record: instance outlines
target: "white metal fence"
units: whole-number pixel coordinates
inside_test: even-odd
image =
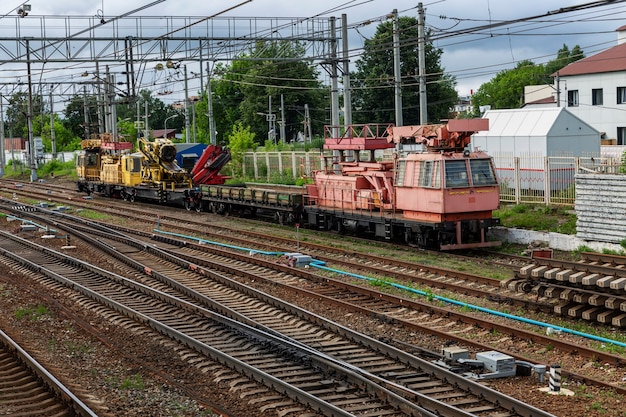
[[[244,177],[264,181],[275,181],[281,179],[294,179],[307,177],[311,177],[313,172],[321,169],[320,150],[307,152],[302,151],[294,152],[249,152],[244,154],[243,165],[243,171]]]
[[[575,177],[577,173],[626,173],[626,169],[622,168],[620,154],[604,157],[596,156],[574,157],[570,156],[548,157],[537,154],[530,154],[522,156],[515,156],[511,154],[492,154],[500,183],[500,198],[502,202],[519,204],[526,203],[573,206],[575,202]],[[321,169],[320,150],[308,152],[249,152],[244,155],[244,175],[255,180],[270,181],[280,178],[287,179],[294,179],[311,176],[314,171]]]

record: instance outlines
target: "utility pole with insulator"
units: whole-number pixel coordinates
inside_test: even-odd
[[[419,86],[420,121],[421,126],[428,123],[427,106],[427,102],[425,58],[425,19],[423,5],[420,1],[418,4],[418,52]]]
[[[28,96],[27,118],[28,130],[28,135],[31,173],[30,178],[31,182],[37,181],[38,178],[36,170],[36,164],[33,131],[33,114],[32,91],[32,76],[31,71],[30,50],[29,41],[27,38],[25,41],[26,48],[27,62]]]

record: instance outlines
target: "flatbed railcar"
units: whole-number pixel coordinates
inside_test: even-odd
[[[268,212],[281,224],[292,224],[302,222],[305,196],[303,187],[286,187],[279,189],[269,184],[265,186],[260,185],[252,186],[202,185],[200,189],[202,196],[202,210],[220,214],[229,214],[235,212],[247,211],[254,216],[260,211]]]

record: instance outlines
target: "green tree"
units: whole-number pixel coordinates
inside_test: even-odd
[[[280,133],[281,110],[281,94],[283,99],[285,112],[285,141],[291,141],[303,127],[305,105],[309,106],[314,131],[320,132],[327,120],[326,103],[328,103],[329,91],[323,88],[319,79],[319,74],[315,67],[304,59],[305,53],[304,47],[300,43],[289,41],[258,41],[250,51],[239,56],[230,66],[218,68],[215,72],[215,78],[212,82],[214,113],[224,118],[216,117],[216,130],[228,137],[226,133],[232,129],[233,123],[241,122],[245,126],[249,126],[257,141],[264,142],[268,136],[268,122],[265,116],[270,113],[269,104],[270,95],[272,103],[271,112],[276,118],[276,133]]]
[[[117,130],[119,136],[123,137],[123,140],[129,142],[134,143],[137,137],[137,129],[135,125],[134,121],[130,120],[120,119],[118,116]]]
[[[58,115],[54,115],[54,121],[56,150],[57,152],[78,150],[80,147],[80,142],[81,138],[75,135],[59,120]],[[50,121],[48,117],[43,126],[41,134],[43,141],[44,148],[46,152],[52,152]]]
[[[230,68],[219,62],[212,71],[211,84],[213,117],[215,125],[216,135],[216,139],[218,143],[226,142],[236,125],[241,116],[239,105],[243,99],[243,94],[240,83],[242,77],[241,74],[245,73],[250,65],[250,61],[238,60],[232,62]],[[208,126],[209,122],[208,115],[209,113],[208,108],[207,91],[202,94],[201,100],[196,105],[197,114],[202,115],[198,119],[197,124],[199,135],[210,137]]]
[[[28,113],[28,92],[15,92],[8,100],[8,105],[6,109],[6,115],[5,128],[7,133],[13,131],[13,136],[17,137],[28,138],[28,121],[27,117]],[[35,116],[44,111],[44,102],[42,102],[40,95],[33,95],[32,98],[33,120],[33,135],[36,136],[41,132],[41,124],[37,125],[39,129],[35,129],[35,122],[37,118]]]
[[[579,45],[575,45],[571,51],[567,45],[563,43],[563,47],[557,52],[557,57],[553,60],[549,61],[545,66],[545,73],[549,76],[564,67],[572,63],[585,57],[584,53]],[[551,82],[551,78],[550,80],[547,82]]]
[[[535,65],[532,61],[525,60],[518,63],[515,69],[501,71],[490,81],[481,85],[472,98],[473,102],[475,106],[490,105],[492,109],[503,109],[518,108],[523,105],[524,91],[524,86],[540,84],[545,75],[545,71],[542,65]]]
[[[353,118],[355,123],[385,123],[395,121],[394,92],[393,21],[380,23],[373,37],[365,41],[363,54],[356,62],[356,72],[352,74],[353,98],[354,109]],[[399,17],[401,74],[403,110],[403,121],[405,125],[419,124],[419,85],[417,77],[418,59],[418,23],[415,17]],[[455,90],[455,78],[445,74],[440,62],[443,51],[434,47],[430,41],[425,46],[427,95],[428,107],[427,112],[429,122],[437,122],[448,117],[458,96]]]
[[[559,50],[556,58],[545,64],[538,65],[528,60],[520,61],[514,69],[504,70],[500,72],[491,80],[481,85],[472,98],[475,107],[474,114],[479,114],[478,108],[481,106],[490,105],[492,109],[499,109],[518,108],[524,104],[524,87],[530,85],[551,84],[553,80],[552,74],[567,65],[584,57],[582,49],[577,45],[571,50],[564,44]]]
[[[160,99],[152,96],[152,91],[143,88],[139,93],[134,103],[127,103],[127,98],[121,98],[116,105],[116,112],[118,121],[129,122],[134,123],[137,119],[139,111],[139,120],[145,122],[147,113],[148,125],[149,130],[164,129],[165,120],[168,116],[179,112],[171,106],[167,105]],[[180,128],[183,122],[174,120],[175,118],[168,121],[168,128]]]
[[[70,100],[65,109],[63,123],[65,128],[71,132],[74,136],[86,139],[87,133],[90,136],[99,132],[97,108],[98,99],[96,95],[77,94],[70,98]],[[87,116],[85,119],[85,112]]]
[[[234,125],[231,133],[228,138],[229,146],[231,154],[231,165],[233,169],[233,175],[236,176],[241,177],[243,173],[243,159],[244,153],[250,150],[254,150],[256,146],[255,141],[255,134],[251,131],[250,127],[244,127],[242,123],[240,121]]]

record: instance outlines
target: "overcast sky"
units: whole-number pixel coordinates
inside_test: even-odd
[[[423,2],[426,13],[426,23],[437,39],[434,44],[443,49],[442,63],[446,71],[456,77],[458,94],[464,95],[477,88],[501,70],[514,67],[518,61],[528,59],[540,64],[554,58],[558,49],[565,43],[571,48],[576,44],[580,45],[588,56],[614,45],[617,37],[615,29],[626,24],[626,2],[615,1],[612,5],[592,8],[576,12],[558,14],[486,29],[472,35],[454,35],[460,30],[541,15],[567,7],[591,3],[591,0],[540,0],[516,1],[494,0],[433,0]],[[104,18],[110,18],[144,8],[131,16],[210,16],[240,5],[220,16],[263,17],[325,17],[347,15],[348,24],[352,25],[370,20],[371,24],[349,30],[350,49],[362,47],[364,39],[372,35],[378,23],[395,8],[403,16],[417,16],[417,0],[359,0],[345,1],[323,0],[166,0],[162,2],[147,0],[29,0],[32,16],[92,16],[102,14]],[[0,14],[13,15],[22,1],[5,0],[0,8]],[[0,28],[11,20],[0,20]]]

